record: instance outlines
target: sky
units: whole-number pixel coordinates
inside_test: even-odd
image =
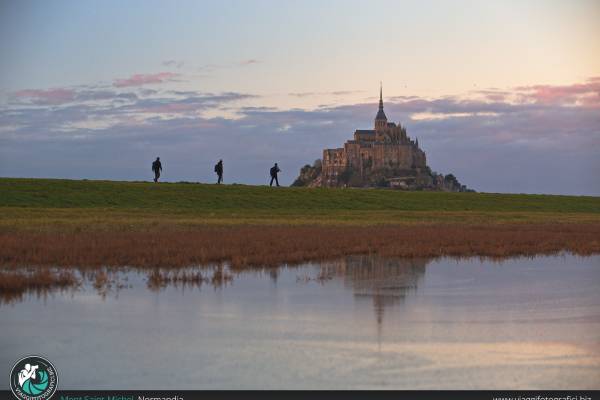
[[[377,109],[379,85],[383,81],[384,106],[388,119],[406,126],[409,136],[418,138],[433,171],[455,174],[462,183],[478,191],[495,192],[600,195],[600,23],[599,1],[301,1],[10,1],[0,0],[0,176],[138,180],[151,180],[151,161],[161,156],[164,180],[214,182],[213,166],[220,157],[225,161],[225,183],[266,184],[270,166],[277,161],[282,169],[281,183],[290,184],[297,177],[300,167],[321,157],[323,148],[341,147],[356,129],[371,129]]]

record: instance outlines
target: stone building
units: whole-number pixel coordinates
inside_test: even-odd
[[[383,108],[382,88],[380,88],[379,108],[375,117],[373,129],[355,131],[353,139],[346,142],[343,147],[323,150],[323,160],[317,160],[313,166],[305,165],[301,170],[299,176],[293,184],[294,186],[325,187],[385,187],[410,190],[468,191],[466,187],[460,184],[452,174],[446,176],[433,173],[427,165],[425,152],[419,147],[418,139],[413,140],[408,136],[405,128],[398,123],[389,122]]]
[[[384,111],[382,96],[382,89],[380,88],[379,108],[374,120],[374,129],[364,130],[355,130],[353,139],[346,142],[343,148],[327,149],[323,150],[321,185],[326,186],[338,186],[350,183],[352,172],[356,175],[353,179],[355,183],[363,182],[365,187],[374,182],[370,178],[375,176],[380,182],[405,178],[416,180],[426,169],[426,154],[419,148],[418,140],[413,141],[407,136],[406,129],[399,124],[389,122]]]

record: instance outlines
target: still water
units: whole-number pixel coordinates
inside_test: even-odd
[[[27,295],[16,302],[0,304],[0,379],[0,389],[7,389],[9,371],[13,363],[24,355],[37,354],[47,357],[58,369],[61,389],[142,389],[319,388],[342,389],[351,388],[462,389],[481,388],[600,389],[600,256],[585,257],[561,256],[510,259],[499,262],[476,259],[384,259],[357,255],[335,262],[239,273],[226,286],[214,287],[207,283],[198,287],[168,286],[149,290],[145,273],[131,271],[121,274],[127,284],[102,296],[89,284],[74,291],[56,292],[45,296]]]

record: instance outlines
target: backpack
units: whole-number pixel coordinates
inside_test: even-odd
[[[277,167],[273,166],[272,168],[271,166],[270,173],[273,178],[277,173]]]

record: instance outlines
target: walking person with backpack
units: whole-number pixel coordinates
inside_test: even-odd
[[[277,187],[279,187],[278,176],[277,174],[282,171],[279,168],[277,163],[276,162],[272,168],[271,166],[270,173],[271,177],[270,186],[272,186],[274,179]]]
[[[153,171],[155,175],[154,180],[155,184],[156,182],[157,184],[160,177],[160,174],[162,170],[162,166],[159,157],[157,157],[155,161],[152,164],[152,171]]]
[[[222,158],[214,167],[214,172],[217,173],[218,177],[217,185],[218,184],[220,184],[223,180],[223,163]]]

